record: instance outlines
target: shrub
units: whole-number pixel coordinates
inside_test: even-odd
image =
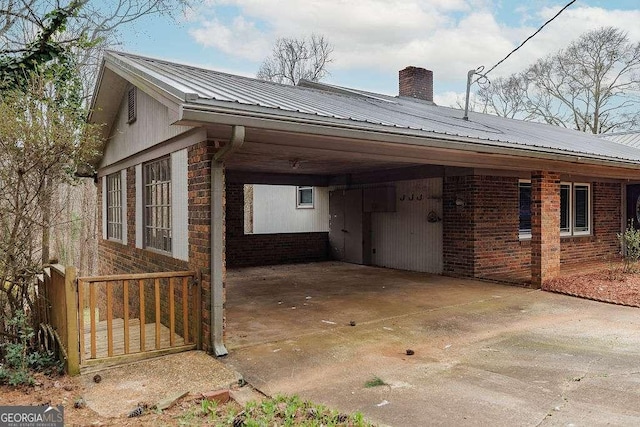
[[[618,233],[617,236],[621,246],[621,249],[624,261],[624,272],[635,272],[637,264],[640,259],[640,230],[637,230],[630,224],[623,233]]]
[[[34,381],[31,370],[44,372],[48,374],[59,374],[62,369],[62,364],[56,358],[54,352],[44,351],[39,351],[33,344],[35,334],[32,327],[28,323],[26,315],[22,311],[18,311],[15,317],[7,321],[7,325],[12,326],[17,333],[17,338],[14,342],[10,342],[2,344],[2,352],[3,356],[0,362],[0,384],[8,384],[12,386],[25,385],[33,385]]]

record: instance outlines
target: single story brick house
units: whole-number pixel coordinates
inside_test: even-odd
[[[524,283],[537,288],[567,265],[600,260],[618,253],[617,233],[626,225],[626,190],[640,181],[640,149],[563,128],[475,113],[464,120],[462,111],[433,104],[433,73],[422,68],[408,67],[399,72],[399,96],[390,96],[303,80],[298,86],[287,86],[110,50],[104,55],[89,121],[102,124],[106,144],[97,169],[102,231],[99,254],[101,274],[186,270],[202,271],[204,347],[218,355],[227,354],[223,343],[225,267],[338,259],[347,262],[457,276]],[[267,234],[244,233],[244,185],[271,184],[326,188],[329,194],[329,231]]]

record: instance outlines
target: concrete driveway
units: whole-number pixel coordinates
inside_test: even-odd
[[[362,411],[371,421],[392,426],[460,425],[550,426],[561,425],[640,425],[640,310],[492,283],[336,263],[323,263],[291,266],[265,267],[229,271],[227,283],[227,341],[231,352],[225,361],[244,375],[247,381],[267,394],[293,393],[343,411]],[[376,376],[387,385],[368,388],[364,384]],[[405,355],[408,348],[416,353],[411,356]]]

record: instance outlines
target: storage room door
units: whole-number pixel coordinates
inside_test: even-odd
[[[330,254],[332,258],[340,261],[344,260],[344,205],[345,193],[341,190],[337,190],[329,192],[329,212],[330,216],[329,227],[329,232]]]
[[[362,190],[359,189],[355,190],[337,190],[330,192],[329,197],[330,226],[329,237],[332,258],[342,261],[353,263],[362,264],[363,260],[362,207]]]
[[[351,263],[363,264],[363,228],[362,219],[363,215],[362,202],[362,190],[347,190],[345,193],[344,207],[345,205],[344,216],[344,261]]]

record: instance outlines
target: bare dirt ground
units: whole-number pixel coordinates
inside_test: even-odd
[[[85,392],[81,378],[65,376],[49,378],[41,374],[36,374],[36,387],[18,387],[0,386],[0,405],[63,405],[65,425],[76,426],[148,426],[177,425],[181,424],[194,425],[207,424],[207,418],[196,415],[201,405],[201,396],[191,394],[178,401],[174,406],[160,413],[149,409],[141,417],[129,418],[124,416],[112,417],[104,417],[87,407],[75,409],[74,404]],[[236,403],[230,402],[228,405],[239,407]]]
[[[0,405],[63,405],[65,425],[147,425],[151,426],[184,424],[197,425],[207,421],[198,417],[202,393],[227,388],[237,380],[236,374],[228,369],[220,362],[201,351],[191,351],[109,368],[97,372],[100,377],[100,383],[94,382],[95,371],[75,377],[64,376],[58,377],[48,377],[42,374],[35,374],[36,385],[32,387],[18,387],[0,386]],[[175,405],[161,412],[151,409],[156,403],[184,392],[189,392],[186,396],[178,400]],[[140,404],[147,407],[142,416],[131,418],[126,416]],[[81,404],[78,408],[74,405],[81,399]]]
[[[543,286],[544,290],[571,295],[594,300],[629,306],[640,307],[640,273],[624,273],[617,267],[610,268],[588,273],[570,275],[556,278],[547,282]]]

